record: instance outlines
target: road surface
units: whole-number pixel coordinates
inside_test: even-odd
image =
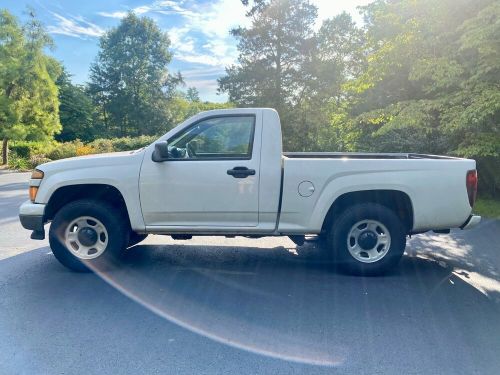
[[[151,236],[141,244],[129,250],[121,268],[102,275],[72,273],[61,266],[52,255],[46,241],[32,241],[17,220],[17,207],[26,199],[28,174],[0,172],[0,374],[378,374],[499,374],[500,367],[500,222],[488,220],[472,231],[454,231],[449,235],[427,235],[413,236],[398,270],[384,277],[353,277],[334,272],[320,260],[318,248],[312,242],[298,248],[286,238],[260,239],[197,237],[190,241],[173,241],[169,237]]]

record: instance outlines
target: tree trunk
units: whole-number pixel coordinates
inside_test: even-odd
[[[2,163],[3,165],[7,165],[8,163],[8,138],[4,138],[3,140],[2,149]]]

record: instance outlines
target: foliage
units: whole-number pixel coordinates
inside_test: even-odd
[[[367,42],[364,47],[367,55],[365,70],[345,86],[352,95],[347,104],[351,117],[360,133],[359,147],[366,150],[420,152],[443,154],[450,154],[478,159],[480,172],[490,193],[494,193],[498,182],[498,167],[496,173],[487,168],[483,161],[494,159],[496,164],[500,166],[500,46],[498,42],[500,34],[500,4],[494,1],[446,0],[439,2],[428,0],[400,0],[392,2],[377,1],[364,8]]]
[[[56,136],[56,140],[61,141],[67,141],[77,139],[88,141],[93,140],[102,129],[93,122],[94,107],[91,98],[87,93],[84,87],[78,85],[74,85],[71,81],[71,76],[67,71],[63,69],[62,73],[57,80],[56,83],[59,89],[59,102],[60,100],[59,113],[60,120],[62,127],[62,132]]]
[[[134,150],[144,147],[152,143],[157,140],[158,136],[141,136],[137,137],[128,137],[109,139],[97,139],[92,142],[87,144],[99,152],[127,151]]]
[[[306,0],[277,0],[267,1],[262,0],[251,3],[242,1],[250,7],[247,15],[252,21],[251,28],[237,28],[231,32],[238,40],[239,57],[238,64],[226,68],[226,75],[219,79],[219,91],[228,93],[230,100],[241,106],[261,106],[277,108],[283,125],[285,151],[299,151],[337,149],[348,150],[354,148],[349,137],[343,139],[339,138],[342,132],[330,125],[332,113],[330,106],[340,100],[343,96],[341,88],[345,81],[360,70],[363,60],[360,50],[364,36],[348,14],[344,13],[325,21],[318,32],[314,32],[313,27],[317,17],[317,9]]]
[[[100,39],[100,49],[95,63],[91,66],[89,92],[99,112],[106,136],[148,135],[160,133],[169,125],[166,105],[175,88],[182,80],[180,74],[170,75],[167,68],[172,56],[169,50],[170,41],[166,33],[162,32],[152,19],[145,17],[140,18],[131,11],[117,27],[111,29]]]
[[[43,139],[52,137],[55,133],[59,132],[61,127],[59,120],[58,109],[59,105],[55,81],[60,73],[60,66],[55,60],[45,54],[44,49],[51,46],[52,41],[35,16],[33,10],[29,11],[29,20],[21,27],[13,16],[4,9],[0,13],[0,136],[6,145],[8,139]],[[7,154],[3,153],[3,160],[5,164]]]
[[[476,201],[474,208],[474,212],[486,218],[500,219],[500,200],[496,199],[488,198],[481,198]]]
[[[186,99],[191,102],[198,102],[200,101],[199,92],[195,87],[189,87],[187,90],[186,95]]]

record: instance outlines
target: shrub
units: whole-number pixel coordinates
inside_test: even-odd
[[[15,144],[8,147],[10,151],[16,155],[21,158],[29,158],[31,154],[31,146],[25,143],[23,144]]]
[[[13,169],[22,170],[27,170],[31,169],[28,159],[19,157],[18,155],[13,153],[10,157],[8,162],[8,166]]]
[[[87,155],[96,153],[96,150],[92,147],[89,145],[82,145],[76,147],[76,155],[79,156]]]
[[[133,138],[127,137],[107,139],[97,139],[87,144],[96,150],[96,151],[101,153],[105,152],[124,151],[129,151],[141,148],[150,144],[154,142],[158,137],[154,136],[141,136]]]
[[[74,142],[60,143],[57,148],[55,148],[48,153],[47,152],[47,157],[52,160],[57,160],[72,157],[77,156],[77,150],[78,146],[84,146],[79,140]]]
[[[11,141],[9,144],[9,148],[10,152],[14,153],[19,157],[28,159],[32,155],[40,155],[47,154],[59,145],[56,141],[50,140],[52,141]]]
[[[30,169],[33,169],[37,167],[38,165],[46,163],[51,161],[51,159],[49,159],[43,155],[32,155],[29,160],[28,162]]]
[[[112,143],[115,151],[128,151],[138,149],[148,145],[155,141],[159,137],[153,136],[141,136],[133,138],[128,137],[118,138],[112,139]]]
[[[12,142],[9,148],[11,152],[9,166],[14,169],[26,170],[35,168],[36,166],[52,160],[56,160],[78,156],[100,153],[104,153],[118,151],[128,151],[138,149],[154,142],[159,137],[153,136],[141,136],[133,138],[129,137],[107,139],[97,139],[89,143],[85,144],[79,140],[69,142],[59,143],[55,141],[38,142],[34,141],[18,141]]]
[[[111,139],[97,139],[88,144],[88,145],[92,147],[96,152],[101,153],[113,152],[114,150],[113,144]]]

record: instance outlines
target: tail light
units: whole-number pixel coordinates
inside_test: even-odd
[[[478,178],[477,171],[475,170],[470,170],[467,172],[466,179],[466,185],[469,202],[471,208],[473,207],[476,199],[477,192]]]

